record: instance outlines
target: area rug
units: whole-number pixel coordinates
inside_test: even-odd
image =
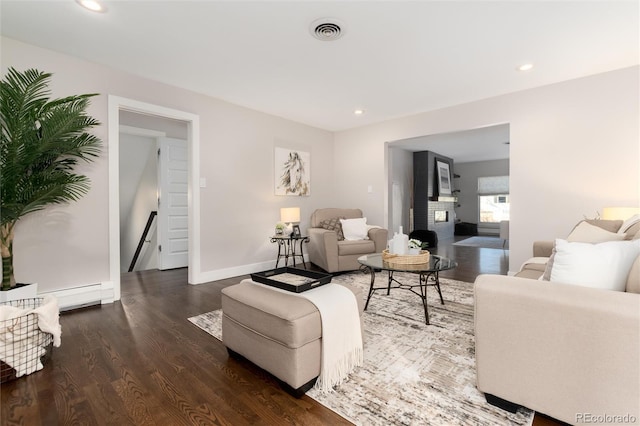
[[[307,395],[357,425],[531,425],[534,412],[521,408],[514,415],[488,404],[476,387],[473,324],[473,284],[445,279],[440,280],[445,304],[441,306],[436,290],[430,286],[428,296],[431,325],[426,325],[421,302],[418,296],[406,290],[394,289],[388,297],[383,290],[374,294],[364,315],[364,366],[360,368],[332,393],[324,394],[312,389]],[[189,318],[191,322],[216,338],[221,340],[221,310]],[[368,291],[370,276],[359,273],[350,273],[334,277],[332,282],[346,282]],[[403,283],[418,279],[414,274],[394,274]],[[376,284],[385,283],[386,273],[377,273]]]
[[[497,237],[479,236],[475,236],[453,243],[454,246],[467,246],[483,248],[500,249],[509,249],[509,242],[507,241],[503,248],[503,240]]]

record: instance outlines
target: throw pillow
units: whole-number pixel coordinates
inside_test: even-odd
[[[579,222],[573,229],[567,238],[567,241],[572,242],[595,243],[611,241],[618,241],[632,239],[624,234],[621,235],[615,232],[619,225],[623,221],[607,220],[591,220],[587,219]],[[551,273],[553,266],[555,254],[555,246],[550,257],[543,275],[541,279],[547,281],[551,281]]]
[[[336,232],[338,241],[344,240],[344,236],[342,228],[340,221],[340,218],[333,218],[322,221],[319,225],[324,229],[330,230]]]
[[[600,227],[591,224],[585,221],[582,221],[575,227],[567,237],[567,241],[572,242],[595,243],[610,241],[619,241],[624,240],[625,236],[623,232],[621,235],[620,233],[610,232]]]
[[[617,233],[619,233],[623,234],[628,232],[631,227],[640,222],[640,214],[636,214],[629,218],[624,221],[621,226]]]
[[[630,270],[626,285],[626,292],[640,294],[640,255],[634,262]]]
[[[629,227],[627,231],[624,235],[626,240],[631,240],[638,237],[636,237],[640,231],[640,222],[639,222]]]
[[[622,224],[623,224],[623,220],[588,219],[584,219],[583,221],[595,226],[597,226],[610,232],[617,232]]]
[[[640,214],[637,214],[626,220],[625,220],[618,231],[619,234],[624,234],[627,240],[633,239],[634,235],[640,230]]]
[[[578,242],[571,242],[556,238],[554,258],[550,276],[550,281],[596,288],[620,291],[624,291],[631,266],[640,253],[640,240],[628,241],[613,241],[594,244]]]
[[[366,222],[366,217],[362,218],[350,219],[340,219],[344,235],[344,239],[349,241],[362,240],[368,239],[367,229]]]
[[[540,279],[544,281],[550,281],[551,279],[551,272],[552,270],[555,257],[555,245],[552,252],[552,253],[547,262],[544,273]]]

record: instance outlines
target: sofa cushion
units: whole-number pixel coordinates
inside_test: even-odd
[[[567,241],[573,242],[596,243],[611,241],[620,241],[625,239],[625,234],[621,233],[611,232],[598,226],[593,225],[585,221],[582,221],[575,227],[567,237]]]
[[[531,268],[524,268],[517,272],[514,276],[521,278],[533,279],[534,280],[539,280],[541,279],[544,272],[537,269]]]
[[[340,219],[341,224],[345,240],[354,241],[363,240],[368,239],[368,230],[366,222],[366,217],[361,218],[347,219]]]
[[[371,240],[367,240],[349,241],[346,240],[338,242],[338,256],[355,255],[360,255],[367,254],[375,252],[375,243]]]
[[[640,256],[638,256],[634,262],[632,266],[627,279],[626,288],[626,292],[640,294]]]
[[[640,240],[628,241],[614,241],[595,244],[575,242],[570,242],[557,238],[555,245],[555,251],[551,268],[550,281],[596,288],[621,291],[625,290],[627,279],[633,263],[640,253]]]
[[[340,220],[341,218],[337,218],[328,219],[320,222],[320,226],[324,229],[330,230],[336,232],[338,241],[341,241],[345,239],[344,236],[342,226]]]
[[[548,257],[533,257],[524,262],[519,271],[514,276],[525,278],[534,279],[541,279],[545,271],[546,266],[549,259]]]

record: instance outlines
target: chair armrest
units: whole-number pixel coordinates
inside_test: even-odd
[[[328,272],[334,272],[338,270],[338,256],[337,233],[334,231],[328,230],[321,228],[308,228],[309,242],[307,246],[310,261]]]
[[[553,241],[534,241],[533,246],[533,257],[551,257],[553,250],[555,242]]]
[[[638,380],[640,370],[640,295],[512,277],[492,275],[481,275],[475,281],[475,328],[477,383],[479,390],[543,413],[572,424],[576,422],[577,413],[628,413],[639,418],[640,384]]]
[[[383,228],[371,228],[368,232],[369,239],[373,241],[375,246],[375,252],[380,253],[387,248],[388,240],[388,230]]]

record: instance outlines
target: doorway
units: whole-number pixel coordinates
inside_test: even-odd
[[[509,176],[510,138],[510,123],[501,123],[478,128],[423,136],[389,142],[386,145],[387,176],[388,182],[387,195],[387,221],[394,231],[403,224],[405,230],[411,230],[413,225],[413,209],[415,198],[413,169],[415,152],[429,151],[453,159],[454,190],[452,196],[455,204],[453,217],[449,218],[455,222],[478,222],[479,213],[477,178],[483,176]],[[436,210],[427,212],[436,221]]]
[[[113,289],[113,300],[120,300],[120,279],[121,269],[120,246],[120,178],[119,174],[120,164],[120,116],[121,112],[138,114],[142,116],[180,121],[186,123],[187,131],[186,146],[187,178],[187,229],[188,241],[187,245],[188,283],[193,284],[201,283],[200,258],[200,217],[199,213],[200,201],[200,194],[196,188],[199,181],[199,116],[186,112],[110,95],[109,100],[109,130],[109,241],[110,279]]]
[[[187,122],[121,111],[120,116],[120,152],[119,156],[120,200],[120,249],[121,257],[120,268],[121,272],[128,272],[155,269],[163,270],[188,267],[188,183],[187,144],[186,139],[188,135]]]

